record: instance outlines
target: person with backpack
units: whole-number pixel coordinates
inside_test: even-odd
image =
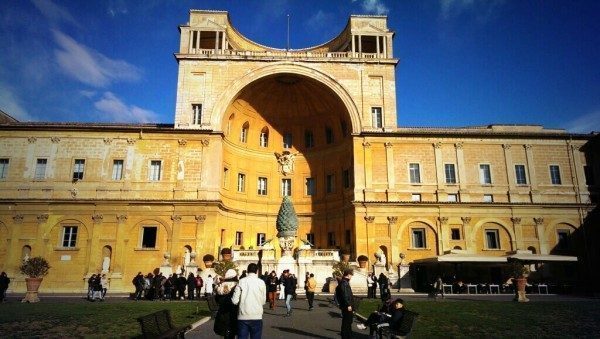
[[[195,278],[195,283],[196,297],[197,299],[201,299],[202,293],[201,293],[203,285],[203,280],[200,276],[200,273],[198,272]]]

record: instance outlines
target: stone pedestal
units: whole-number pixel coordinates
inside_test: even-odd
[[[164,276],[168,277],[172,275],[173,274],[173,270],[171,266],[169,265],[161,265],[159,270],[163,275]]]
[[[397,285],[398,283],[398,289],[401,293],[404,292],[414,292],[414,291],[411,286],[412,283],[409,269],[409,265],[398,265],[399,271],[398,273],[399,277]]]

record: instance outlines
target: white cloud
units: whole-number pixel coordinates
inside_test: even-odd
[[[352,2],[355,2],[359,1],[361,4],[361,6],[366,12],[371,13],[378,15],[383,15],[388,14],[389,10],[387,7],[381,0],[352,0]]]
[[[445,20],[449,20],[465,14],[473,15],[479,22],[487,22],[493,15],[497,8],[504,4],[505,0],[440,0],[440,15]]]
[[[576,133],[588,133],[592,131],[600,132],[600,110],[586,114],[582,115],[566,123],[565,127],[569,132]]]
[[[31,0],[36,8],[52,23],[54,24],[58,23],[62,21],[69,23],[77,27],[80,27],[80,25],[68,11],[49,0]]]
[[[86,90],[80,90],[79,93],[83,96],[87,98],[92,99],[96,96],[97,92],[96,91]]]
[[[323,28],[328,26],[327,23],[333,21],[333,15],[326,13],[321,10],[319,10],[305,21],[304,26],[308,29],[315,31],[323,31]]]
[[[111,92],[105,92],[101,99],[94,103],[94,107],[103,113],[108,115],[101,121],[120,122],[145,123],[158,122],[158,115],[152,111],[143,109],[134,105],[128,105],[125,103]]]
[[[60,47],[54,51],[57,62],[60,67],[66,74],[83,83],[96,87],[104,87],[113,82],[120,81],[134,81],[139,80],[141,76],[141,72],[137,67],[122,60],[117,60],[111,59],[98,52],[79,43],[70,37],[57,30],[53,30],[54,39]]]
[[[0,81],[0,109],[11,116],[19,121],[30,121],[37,120],[28,113],[26,109],[22,106],[21,101],[14,93],[12,89],[4,83]]]

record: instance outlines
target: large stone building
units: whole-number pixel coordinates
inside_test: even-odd
[[[227,12],[191,10],[188,24],[180,26],[180,48],[175,55],[179,68],[174,124],[28,123],[3,119],[0,128],[0,268],[13,277],[14,290],[25,290],[17,268],[25,256],[46,256],[53,267],[42,285],[42,291],[82,291],[86,277],[103,269],[110,273],[112,291],[131,291],[130,280],[139,271],[148,272],[162,265],[168,252],[172,266],[183,264],[185,252],[216,255],[222,247],[257,249],[268,239],[276,238],[275,219],[284,194],[291,197],[299,220],[298,236],[320,248],[347,248],[354,256],[384,252],[391,267],[435,258],[453,249],[472,256],[501,257],[514,250],[581,255],[571,239],[584,223],[600,181],[597,148],[590,147],[593,137],[537,126],[490,126],[459,128],[403,128],[397,126],[395,71],[398,61],[393,54],[393,35],[384,16],[352,16],[339,36],[319,46],[296,50],[281,50],[260,45],[244,37],[231,24]],[[501,271],[492,274],[492,279],[500,279]]]

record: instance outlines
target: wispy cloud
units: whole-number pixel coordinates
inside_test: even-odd
[[[505,0],[440,0],[440,15],[442,19],[449,20],[460,16],[466,14],[474,16],[479,22],[487,22],[494,14],[499,7],[504,4]]]
[[[576,133],[588,133],[592,131],[600,132],[600,109],[587,114],[582,115],[566,123],[565,127],[569,132]]]
[[[149,123],[158,121],[158,116],[154,111],[146,110],[134,105],[128,105],[111,92],[105,92],[102,97],[94,103],[94,107],[107,115],[102,120],[107,121],[141,123]]]
[[[326,22],[331,22],[333,18],[333,14],[329,13],[325,13],[323,10],[319,10],[308,18],[304,23],[305,28],[309,30],[316,31],[320,31],[322,32],[324,28],[328,26]]]
[[[112,0],[108,2],[107,12],[111,17],[115,17],[118,15],[123,15],[128,13],[129,12],[125,1],[123,0]]]
[[[389,10],[385,4],[380,0],[352,0],[352,2],[360,2],[362,9],[366,11],[368,13],[370,13],[378,15],[383,15],[388,14]]]
[[[26,109],[22,106],[21,101],[11,88],[3,82],[0,82],[0,101],[1,105],[0,109],[20,121],[31,121],[36,119],[29,114]]]
[[[79,43],[70,37],[57,30],[53,30],[54,38],[59,48],[55,49],[55,56],[58,64],[62,70],[69,76],[85,84],[96,87],[105,87],[114,82],[121,81],[135,81],[139,80],[141,76],[141,72],[137,67],[122,60],[117,60],[111,59],[96,51],[86,46]]]
[[[75,19],[67,10],[57,5],[49,0],[31,0],[35,7],[53,24],[57,24],[61,22],[66,22],[75,26],[80,27],[79,23]]]

